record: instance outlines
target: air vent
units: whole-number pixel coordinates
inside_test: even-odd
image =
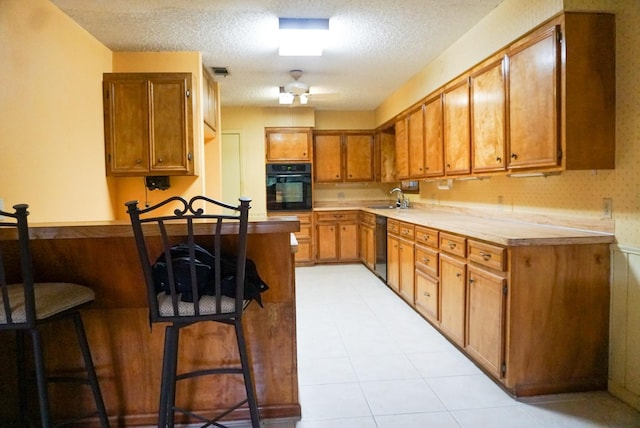
[[[211,67],[212,73],[213,71],[214,76],[220,76],[225,77],[230,74],[229,73],[228,69],[225,67]]]

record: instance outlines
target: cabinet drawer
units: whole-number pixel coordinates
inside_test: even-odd
[[[375,214],[370,213],[366,212],[361,212],[360,211],[359,216],[360,223],[366,224],[371,226],[375,226]]]
[[[400,221],[399,228],[399,235],[404,238],[407,239],[413,240],[414,238],[414,230],[415,226],[412,224],[401,222]]]
[[[443,232],[440,232],[439,243],[439,247],[441,251],[454,255],[461,257],[466,257],[466,238],[460,236],[447,233]]]
[[[311,223],[302,223],[301,221],[300,225],[300,229],[297,233],[296,231],[295,234],[296,238],[300,239],[301,238],[311,238],[312,228]]]
[[[344,222],[358,222],[358,212],[352,211],[333,211],[331,212],[316,212],[316,221],[321,222],[337,222],[335,221]]]
[[[437,230],[424,227],[420,226],[415,226],[415,237],[416,243],[418,243],[429,246],[434,248],[438,248],[438,232]]]
[[[506,249],[502,247],[497,246],[477,241],[469,240],[468,243],[468,255],[469,261],[474,262],[499,271],[505,271],[506,265]]]
[[[427,247],[419,246],[415,246],[415,260],[416,268],[421,270],[432,275],[437,276],[438,274],[438,251]]]
[[[400,231],[400,222],[395,220],[389,219],[387,221],[387,232],[391,234],[398,235]]]
[[[435,279],[417,270],[415,276],[415,305],[417,310],[425,316],[436,322],[438,321],[439,317],[438,290],[438,281]]]

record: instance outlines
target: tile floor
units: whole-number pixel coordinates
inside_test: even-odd
[[[640,413],[605,392],[596,392],[536,397],[523,400],[515,400],[506,394],[432,327],[363,266],[354,264],[296,268],[299,389],[302,417],[295,428],[340,428],[489,427],[493,428],[564,427],[640,427]]]

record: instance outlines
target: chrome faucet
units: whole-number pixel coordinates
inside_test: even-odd
[[[390,191],[390,195],[397,191],[396,199],[397,197],[396,203],[396,207],[401,208],[408,208],[409,206],[409,200],[405,198],[405,196],[402,190],[398,187],[396,187]]]

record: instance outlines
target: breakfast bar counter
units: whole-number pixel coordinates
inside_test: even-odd
[[[113,426],[149,426],[157,423],[164,329],[149,324],[145,287],[130,224],[122,221],[104,222],[45,223],[30,225],[32,254],[36,281],[74,282],[86,285],[95,291],[95,301],[81,311],[106,407]],[[250,217],[247,257],[255,262],[260,275],[270,288],[262,296],[264,308],[253,302],[244,314],[244,322],[261,417],[265,419],[295,419],[300,417],[296,358],[294,242],[290,236],[300,228],[297,217],[265,217]],[[203,363],[237,363],[238,358],[233,329],[212,323],[188,327],[182,339],[179,366],[188,369]],[[177,390],[178,406],[202,410],[209,415],[244,397],[244,384],[235,376],[226,376],[221,379],[204,379],[185,382]],[[76,353],[70,328],[56,329],[54,324],[43,331],[47,369],[57,374],[77,372],[82,366],[80,355]],[[15,420],[17,413],[17,396],[14,335],[2,332],[3,353],[0,357],[0,396],[4,397],[0,406],[0,426]],[[53,417],[66,417],[90,412],[93,406],[89,391],[79,388],[56,387],[49,390]],[[10,237],[0,234],[0,247],[18,260],[17,247]],[[247,409],[232,415],[237,419],[249,419]],[[17,264],[16,272],[7,272],[9,279],[18,277]]]

